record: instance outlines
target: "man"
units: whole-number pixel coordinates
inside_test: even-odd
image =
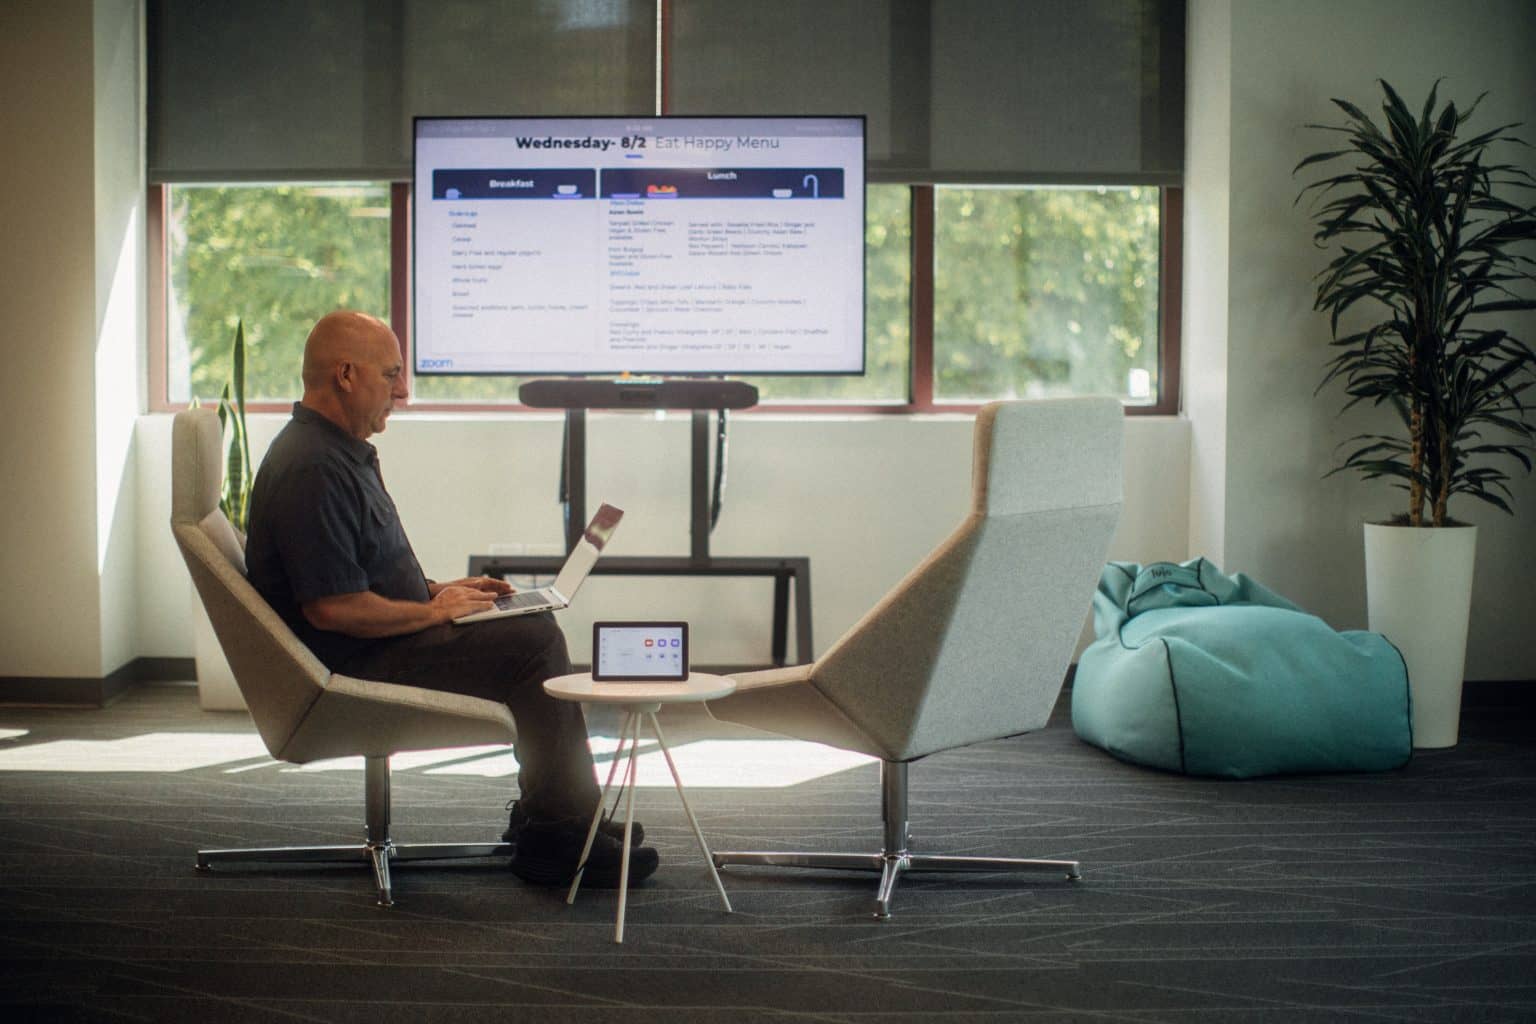
[[[505,840],[516,845],[510,868],[527,882],[564,885],[573,876],[599,794],[580,705],[547,696],[541,682],[570,670],[564,637],[550,613],[500,618],[460,627],[452,619],[489,608],[495,596],[513,589],[502,581],[483,577],[439,583],[425,578],[383,483],[376,450],[367,438],[384,430],[395,403],[408,397],[399,342],[386,323],[365,314],[339,310],[319,319],[306,341],[303,363],[303,397],[270,447],[253,484],[246,555],[250,582],[330,670],[351,676],[471,695],[505,703],[516,721],[520,797],[513,803]],[[604,820],[585,870],[584,883],[613,886],[618,884],[623,826]],[[636,827],[630,861],[632,881],[653,873],[659,860]]]

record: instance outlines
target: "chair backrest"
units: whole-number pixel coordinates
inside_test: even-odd
[[[309,710],[324,691],[330,673],[245,579],[244,542],[218,506],[224,463],[220,424],[215,409],[197,408],[178,413],[173,422],[172,531],[259,733],[272,755],[278,758]]]
[[[1058,697],[1118,521],[1122,498],[1123,411],[1118,401],[1106,398],[994,403],[982,409],[975,422],[971,510],[956,530],[817,661],[810,679],[841,711],[880,745],[887,760],[905,761],[941,750],[1038,729],[1044,725]]]

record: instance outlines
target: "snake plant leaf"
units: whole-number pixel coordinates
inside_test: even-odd
[[[226,434],[225,471],[221,489],[220,507],[228,520],[243,533],[247,528],[252,471],[246,420],[245,387],[246,347],[242,319],[237,324],[231,351],[231,377],[223,387],[218,406],[222,434]]]

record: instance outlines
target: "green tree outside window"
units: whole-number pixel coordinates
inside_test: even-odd
[[[388,183],[357,184],[172,187],[170,194],[169,388],[171,401],[216,400],[229,374],[229,338],[242,320],[247,348],[246,397],[250,402],[295,400],[301,393],[300,368],[303,345],[311,326],[320,316],[338,307],[354,308],[388,319],[390,304],[390,200]]]
[[[1077,394],[1109,394],[1150,402],[1158,392],[1159,196],[1157,188],[942,188],[935,193],[934,391],[937,401],[956,401]]]

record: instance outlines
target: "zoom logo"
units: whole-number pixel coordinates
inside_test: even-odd
[[[419,362],[419,370],[423,371],[452,368],[453,364],[453,359],[449,358],[422,358]]]

